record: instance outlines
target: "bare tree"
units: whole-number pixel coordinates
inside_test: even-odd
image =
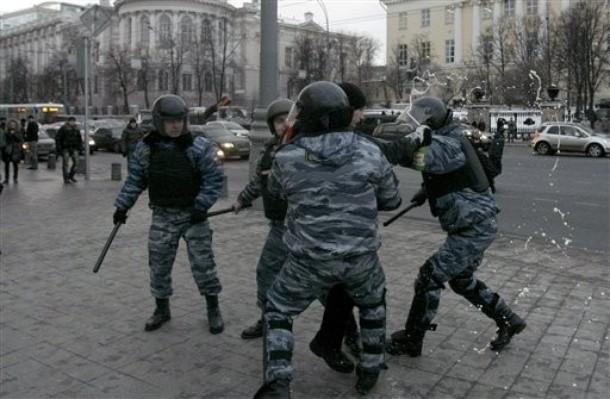
[[[574,5],[561,14],[556,32],[559,52],[563,54],[562,65],[568,76],[568,90],[575,90],[577,113],[584,109],[592,122],[594,121],[593,115],[594,97],[602,82],[610,76],[607,66],[610,61],[610,51],[608,43],[608,35],[610,30],[609,19],[602,0],[588,0]]]
[[[23,57],[19,56],[10,60],[6,78],[4,84],[4,90],[6,102],[21,103],[26,103],[30,102],[28,87],[29,74],[28,64]]]
[[[299,91],[307,85],[315,81],[324,80],[325,76],[326,39],[317,34],[309,32],[299,35],[295,39],[295,59],[298,70],[304,71],[304,77],[300,81]]]
[[[107,54],[109,64],[106,70],[109,84],[113,93],[117,92],[121,94],[123,101],[124,109],[129,111],[129,95],[136,90],[136,71],[132,68],[131,61],[132,57],[130,49],[125,48],[121,49],[112,45]]]

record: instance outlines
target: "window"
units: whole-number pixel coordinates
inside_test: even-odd
[[[555,135],[559,134],[559,126],[553,126],[549,127],[546,133]]]
[[[213,85],[212,74],[209,72],[207,72],[204,77],[204,88],[205,92],[212,92],[213,90]]]
[[[406,12],[403,12],[399,13],[399,30],[406,30],[407,28],[407,19],[408,15]]]
[[[146,90],[146,78],[144,73],[142,70],[138,70],[137,73],[136,79],[137,79],[136,83],[137,87],[137,90],[142,91]]]
[[[504,14],[507,16],[514,16],[515,14],[515,0],[504,0]]]
[[[132,18],[130,17],[129,16],[126,20],[126,29],[125,33],[126,37],[126,46],[129,48],[131,48],[132,40]]]
[[[94,94],[98,94],[99,92],[100,82],[99,75],[95,75],[93,81],[93,92]]]
[[[538,0],[527,0],[526,7],[526,14],[531,15],[536,15],[538,10]]]
[[[162,15],[159,20],[159,28],[158,32],[159,38],[159,42],[166,45],[170,43],[171,37],[172,26],[170,18],[166,15]]]
[[[285,50],[285,66],[288,68],[293,68],[293,48],[291,47],[286,47]]]
[[[455,48],[454,41],[455,40],[451,39],[445,41],[445,63],[453,63],[455,60]]]
[[[192,75],[190,74],[183,74],[182,77],[182,90],[185,91],[192,91]]]
[[[452,6],[448,6],[446,7],[445,8],[445,24],[453,24],[454,22],[454,11]]]
[[[580,132],[575,128],[571,126],[562,126],[561,129],[561,134],[559,134],[563,136],[580,137]]]
[[[431,54],[431,43],[428,41],[426,41],[421,43],[421,55],[422,59],[426,62],[430,60]]]
[[[211,24],[210,20],[205,19],[202,23],[201,33],[202,37],[202,41],[205,43],[209,43],[211,41],[212,35],[212,31]]]
[[[486,62],[489,62],[493,57],[493,38],[491,37],[485,37],[483,40],[483,49],[482,47],[483,52],[483,56]]]
[[[493,17],[493,4],[483,3],[482,6],[482,10],[481,15],[482,19],[492,19]]]
[[[187,16],[184,16],[181,20],[180,26],[181,32],[181,42],[184,43],[191,43],[193,40],[193,23],[191,18]]]
[[[145,44],[149,43],[150,39],[150,32],[151,28],[149,19],[147,16],[143,16],[140,21],[140,41]]]
[[[168,72],[164,70],[160,70],[158,73],[158,90],[162,91],[167,90],[168,86]]]
[[[426,27],[430,26],[430,9],[422,9],[421,11],[421,15],[422,27]]]
[[[405,44],[400,44],[398,47],[398,65],[404,67],[408,65],[408,54],[407,49],[408,51],[408,46]]]

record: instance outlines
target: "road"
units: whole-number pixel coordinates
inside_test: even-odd
[[[546,156],[532,155],[528,147],[520,146],[506,146],[504,155],[503,172],[496,180],[497,191],[495,195],[501,211],[499,217],[500,234],[508,236],[522,237],[533,241],[541,241],[555,244],[559,250],[571,247],[596,251],[610,252],[609,246],[610,238],[610,156],[603,159],[594,159],[578,155],[568,155]],[[229,195],[235,196],[247,182],[249,170],[249,161],[229,160],[224,165],[229,184]],[[397,166],[396,173],[401,183],[401,191],[405,204],[420,186],[421,178],[419,173]],[[435,221],[426,205],[411,211],[403,217]],[[93,157],[95,163],[103,157],[118,157],[118,155],[100,152]],[[381,220],[387,220],[393,213],[382,214]]]

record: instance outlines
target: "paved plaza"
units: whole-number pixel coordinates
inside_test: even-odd
[[[172,320],[155,332],[144,332],[144,323],[155,307],[148,288],[147,237],[151,216],[144,193],[120,230],[98,274],[91,271],[112,227],[113,201],[123,181],[112,180],[110,162],[123,162],[119,155],[95,154],[89,181],[78,175],[79,183],[64,185],[60,169],[49,170],[43,161],[37,171],[21,169],[19,184],[6,186],[0,200],[0,398],[148,398],[251,398],[262,382],[262,339],[243,341],[239,333],[260,316],[255,304],[255,268],[267,231],[265,217],[257,208],[209,218],[215,235],[213,245],[223,290],[219,300],[226,326],[223,334],[209,334],[204,303],[192,279],[183,242],[174,267],[174,295],[171,299]],[[607,399],[609,394],[609,366],[610,287],[608,253],[577,250],[521,238],[500,236],[487,252],[479,277],[502,295],[513,309],[527,321],[528,327],[504,352],[494,353],[488,346],[495,333],[495,324],[453,291],[444,290],[437,318],[438,330],[427,334],[422,358],[387,357],[388,370],[384,371],[369,398],[526,398]],[[379,253],[387,274],[388,333],[402,327],[408,314],[416,271],[445,238],[438,225],[406,216],[381,231],[383,245]],[[321,304],[315,303],[294,321],[296,377],[292,384],[293,398],[358,398],[355,388],[356,376],[336,373],[309,351],[308,344],[318,328],[322,312]],[[229,207],[241,188],[228,182],[228,197],[220,200],[212,210]]]

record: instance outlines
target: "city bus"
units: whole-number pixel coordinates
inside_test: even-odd
[[[30,115],[32,115],[36,121],[42,124],[49,124],[57,121],[57,116],[65,113],[65,108],[63,104],[55,103],[24,103],[22,104],[0,104],[0,117],[13,118],[18,120],[25,119]]]

